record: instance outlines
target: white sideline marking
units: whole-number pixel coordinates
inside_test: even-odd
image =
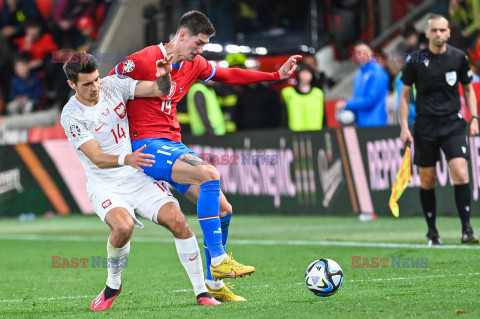
[[[271,246],[274,245],[311,246],[334,246],[357,247],[407,248],[426,249],[467,249],[480,250],[480,245],[450,245],[434,246],[430,247],[425,244],[412,244],[390,243],[376,243],[362,242],[340,241],[318,241],[296,240],[252,240],[232,239],[228,241],[229,244],[246,245],[254,244]],[[83,242],[87,241],[92,242],[104,242],[107,240],[107,236],[73,236],[51,235],[29,235],[25,234],[19,235],[14,235],[0,234],[0,240],[30,240],[35,241],[39,240],[52,241],[60,241]],[[135,242],[145,242],[172,243],[174,238],[167,238],[145,237],[135,236],[131,239]],[[199,241],[203,246],[203,241]]]
[[[480,275],[480,271],[475,273],[453,274],[435,275],[419,276],[405,277],[383,278],[376,278],[360,280],[349,280],[345,283],[370,282],[388,281],[399,280],[426,279],[431,278],[438,278],[458,276],[475,276]],[[39,298],[17,299],[4,300],[0,300],[0,303],[29,302],[34,301],[47,301],[54,300],[71,299],[94,298],[96,295],[86,295],[84,296],[63,296],[59,297]],[[249,289],[268,288],[272,286],[276,287],[281,286],[295,286],[304,285],[304,282],[296,282],[298,283],[290,284],[271,285],[269,284],[243,287],[243,289]],[[181,289],[167,292],[168,293],[175,293],[192,292],[192,289]]]

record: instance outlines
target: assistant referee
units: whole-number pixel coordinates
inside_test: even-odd
[[[470,135],[475,137],[479,132],[479,118],[477,114],[477,104],[475,94],[471,82],[473,73],[470,69],[467,57],[464,52],[447,44],[450,34],[449,24],[447,19],[442,16],[436,15],[429,17],[426,35],[429,41],[428,48],[414,52],[407,57],[402,78],[403,86],[400,103],[401,129],[401,139],[403,143],[414,141],[414,162],[419,168],[421,184],[420,193],[420,199],[428,227],[427,237],[430,245],[438,245],[442,244],[436,225],[436,201],[435,196],[436,174],[436,163],[440,158],[440,148],[446,156],[454,184],[456,206],[458,210],[462,225],[462,243],[478,243],[479,239],[474,234],[470,221],[470,205],[471,199],[467,163],[469,157],[467,139],[465,134],[466,123],[459,111],[461,106],[458,88],[458,82],[462,84],[466,104],[472,117],[470,128]],[[413,83],[417,89],[416,101],[416,109],[417,115],[415,119],[413,139],[409,130],[408,123],[409,108]]]

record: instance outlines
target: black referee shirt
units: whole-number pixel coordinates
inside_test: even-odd
[[[459,81],[464,85],[469,84],[473,77],[473,71],[470,70],[468,59],[464,52],[447,44],[447,50],[441,54],[434,54],[428,48],[414,52],[407,57],[401,80],[406,85],[411,86],[415,83],[416,93],[416,100],[415,102],[417,114],[429,116],[446,116],[458,112],[461,106],[459,96],[458,85]]]

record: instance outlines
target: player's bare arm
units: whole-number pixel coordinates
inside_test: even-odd
[[[82,144],[79,148],[92,162],[100,168],[113,168],[122,166],[119,162],[120,155],[115,155],[105,154],[99,144],[96,140],[92,139]],[[124,160],[124,165],[129,165],[143,172],[142,166],[147,167],[151,167],[155,161],[148,158],[154,158],[154,155],[142,153],[146,146],[144,145],[133,153],[125,155]]]
[[[171,65],[172,55],[171,55],[165,59],[161,59],[156,62],[156,71],[157,81],[138,81],[135,91],[135,97],[149,97],[166,96],[170,93],[171,83],[171,78],[170,74],[172,66]]]
[[[479,134],[479,120],[477,110],[477,103],[475,93],[473,87],[473,86],[470,82],[470,84],[463,86],[464,98],[469,111],[472,117],[472,119],[470,125],[470,136],[475,136]]]
[[[410,142],[414,142],[410,131],[408,125],[409,108],[411,97],[412,91],[412,87],[407,85],[403,85],[400,100],[400,109],[401,129],[401,133],[400,137],[403,143]]]

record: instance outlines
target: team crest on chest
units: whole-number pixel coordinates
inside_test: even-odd
[[[171,99],[173,96],[176,90],[177,84],[175,81],[172,81],[171,84],[171,88],[169,94],[166,98],[167,100],[171,100]]]
[[[446,72],[445,76],[446,78],[446,82],[451,86],[452,86],[456,83],[457,79],[457,76],[456,71],[452,71],[450,72]]]
[[[123,102],[121,102],[114,110],[117,115],[122,119],[126,116],[126,108]]]

